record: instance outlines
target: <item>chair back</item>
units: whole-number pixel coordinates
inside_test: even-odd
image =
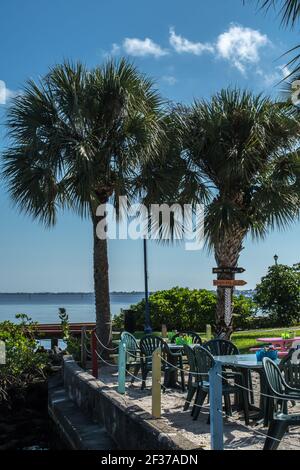
[[[194,374],[198,371],[197,368],[195,354],[194,348],[193,348],[188,345],[184,345],[184,352],[188,362],[189,368],[189,372],[193,373],[194,377],[196,375]]]
[[[181,336],[190,336],[193,340],[193,344],[197,344],[202,345],[202,341],[200,336],[196,333],[192,331],[183,331],[185,332],[180,332],[173,336],[171,340],[171,343],[175,344],[177,338]]]
[[[213,356],[239,355],[239,351],[237,347],[230,341],[221,339],[215,339],[207,342],[203,344],[203,347],[209,351]]]
[[[149,362],[151,359],[153,352],[160,347],[162,355],[168,351],[168,346],[166,342],[160,337],[153,335],[149,335],[142,337],[142,338],[140,342],[140,352],[143,357]]]
[[[283,372],[285,381],[290,387],[300,389],[300,363],[294,363],[294,358],[295,352],[297,356],[297,351],[298,350],[292,349],[291,349],[286,357],[282,359],[279,365],[279,369]],[[300,351],[298,351],[299,355]]]
[[[282,376],[282,374],[278,366],[269,358],[265,357],[264,359],[263,357],[263,365],[267,381],[270,391],[275,393],[276,395],[280,395],[284,394],[285,390],[285,385],[286,385]]]
[[[132,362],[136,360],[139,351],[139,347],[135,337],[131,334],[125,331],[121,334],[121,341],[123,341],[126,345],[127,361],[128,362]]]
[[[215,365],[215,361],[212,355],[208,350],[201,346],[196,346],[195,345],[194,350],[196,365],[196,369],[199,374],[199,380],[202,384],[203,382],[204,381],[209,381],[209,372],[211,368]]]

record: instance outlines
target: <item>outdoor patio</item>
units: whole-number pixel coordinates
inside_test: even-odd
[[[183,406],[185,402],[186,394],[178,390],[167,389],[166,392],[161,394],[161,421],[174,428],[174,434],[181,433],[198,447],[206,450],[210,450],[210,426],[207,422],[209,410],[209,406],[206,402],[197,421],[194,422],[190,414],[191,408],[184,413]],[[245,426],[242,413],[234,412],[232,418],[224,417],[224,446],[225,450],[262,450],[264,445],[267,429],[250,418],[250,426]],[[145,390],[141,390],[140,375],[133,385],[131,382],[131,376],[127,374],[126,387],[126,391],[124,397],[124,402],[129,406],[136,405],[143,409],[151,414],[152,405],[151,384],[151,375],[148,377]],[[99,379],[109,387],[117,390],[118,382],[118,370],[115,365],[111,367],[106,365],[100,367],[99,374]],[[292,428],[284,437],[279,448],[281,450],[300,450],[300,427]],[[259,378],[257,374],[253,372],[253,385],[255,404],[259,405]],[[289,413],[300,413],[300,404],[294,407],[289,403]]]

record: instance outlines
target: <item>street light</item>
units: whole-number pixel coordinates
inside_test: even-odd
[[[275,264],[277,266],[278,266],[278,262],[279,256],[277,255],[274,256]]]

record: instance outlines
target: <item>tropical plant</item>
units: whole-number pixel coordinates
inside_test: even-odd
[[[281,17],[281,24],[285,27],[289,27],[293,28],[299,20],[300,16],[300,4],[299,0],[255,0],[262,10],[268,10],[273,7],[275,11],[279,10],[279,14]],[[300,55],[298,52],[295,57],[290,60],[287,65],[293,67],[292,74],[298,73],[300,70]],[[300,45],[297,45],[287,52],[287,54],[292,53],[300,49]],[[247,0],[243,0],[244,4]]]
[[[287,327],[300,324],[300,268],[298,264],[292,267],[285,265],[279,264],[270,267],[266,276],[262,278],[260,283],[256,287],[255,301],[263,312],[269,315],[272,321],[272,326],[282,326]]]
[[[154,155],[157,143],[162,134],[159,119],[161,101],[151,81],[137,71],[134,66],[123,59],[116,63],[111,61],[89,72],[82,64],[65,63],[55,67],[38,83],[29,81],[21,94],[13,99],[8,116],[8,123],[11,145],[3,155],[4,175],[11,196],[19,208],[48,226],[55,225],[58,209],[72,209],[82,217],[87,216],[92,222],[93,228],[94,250],[93,256],[97,334],[104,346],[111,342],[111,321],[109,299],[109,280],[107,246],[107,239],[96,235],[97,224],[106,216],[97,217],[97,206],[104,207],[111,199],[117,203],[119,195],[126,195],[131,187],[131,171],[136,170],[140,162]]]
[[[0,367],[0,401],[11,399],[12,394],[17,394],[21,395],[23,390],[36,379],[45,379],[46,368],[49,364],[49,356],[44,352],[39,350],[38,343],[35,338],[35,334],[37,327],[37,323],[33,322],[29,317],[24,314],[17,314],[16,319],[21,321],[18,323],[7,321],[0,323],[0,340],[5,343],[6,357],[6,363]]]
[[[227,89],[218,93],[209,101],[197,101],[190,107],[183,107],[176,111],[178,119],[173,119],[176,148],[180,139],[179,153],[182,163],[178,165],[178,155],[174,158],[174,144],[171,140],[169,162],[174,159],[174,171],[182,171],[182,179],[177,186],[177,200],[205,203],[204,234],[207,249],[214,251],[217,267],[237,267],[245,238],[249,234],[256,238],[264,238],[270,230],[279,227],[286,227],[299,216],[300,182],[300,160],[297,150],[299,127],[296,119],[289,115],[285,107],[281,104],[273,103],[270,99],[234,89]],[[218,288],[218,297],[216,321],[216,333],[230,338],[233,329],[232,321],[225,321],[224,312],[225,293],[223,288]],[[217,277],[222,280],[233,279],[233,274],[221,274]]]
[[[63,336],[62,338],[63,340],[66,344],[66,351],[67,353],[72,355],[75,359],[79,361],[80,357],[81,343],[80,339],[73,336],[70,330],[70,326],[69,317],[67,313],[65,308],[59,308],[59,319],[60,319]]]

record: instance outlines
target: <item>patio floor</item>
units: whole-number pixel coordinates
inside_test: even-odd
[[[197,422],[193,421],[190,415],[190,410],[184,413],[183,408],[186,394],[178,390],[168,390],[162,394],[161,405],[162,414],[161,421],[174,428],[174,433],[181,433],[198,447],[210,450],[210,427],[207,423],[209,409],[206,402]],[[235,412],[232,418],[224,418],[224,448],[230,450],[262,450],[264,443],[267,429],[251,421],[250,426],[245,426],[243,416]],[[148,412],[151,413],[151,375],[147,381],[147,387],[143,392],[141,389],[141,382],[136,380],[132,386],[130,383],[130,376],[128,376],[128,381],[126,384],[126,392],[124,398],[125,403],[129,406],[136,405]],[[290,432],[286,434],[279,447],[280,450],[300,450],[300,428],[290,428]],[[100,380],[106,384],[110,388],[117,389],[117,367],[101,366],[100,373]],[[255,394],[255,400],[258,401],[259,397],[259,380],[255,373],[253,373],[253,387]],[[300,413],[300,405],[290,409],[290,413]]]

